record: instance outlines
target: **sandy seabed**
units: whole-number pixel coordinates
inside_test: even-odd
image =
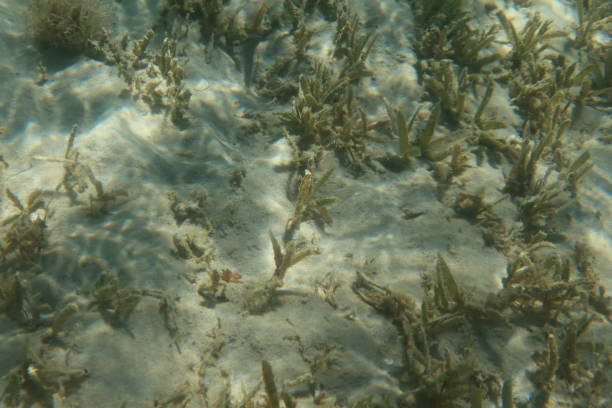
[[[32,213],[29,218],[46,217],[46,244],[36,262],[37,273],[27,279],[29,303],[40,305],[40,324],[26,329],[6,311],[0,315],[0,387],[9,390],[11,373],[38,365],[59,374],[51,393],[33,405],[75,407],[221,406],[225,400],[240,406],[255,391],[254,401],[264,401],[261,360],[269,361],[279,387],[292,395],[299,405],[350,406],[370,395],[393,403],[405,393],[401,340],[395,325],[359,298],[351,288],[358,272],[377,284],[414,298],[418,305],[423,298],[422,274],[434,274],[440,253],[468,298],[477,300],[501,289],[509,257],[484,241],[481,226],[457,215],[450,203],[457,192],[484,190],[487,203],[501,198],[509,165],[496,167],[470,153],[467,170],[456,178],[443,200],[429,163],[417,160],[401,172],[366,163],[358,172],[342,163],[331,149],[324,149],[313,172],[315,182],[330,168],[333,172],[318,194],[336,199],[328,208],[333,223],[304,221],[293,237],[299,248],[316,252],[290,268],[272,303],[261,313],[249,313],[251,294],[276,271],[270,233],[280,242],[295,205],[295,188],[301,175],[291,172],[293,153],[277,115],[291,110],[291,100],[282,103],[262,97],[257,84],[245,86],[244,60],[202,42],[195,22],[179,43],[185,53],[185,87],[191,91],[185,128],[175,126],[168,114],[152,112],[142,99],[130,96],[116,66],[83,56],[69,60],[42,54],[33,44],[25,22],[28,2],[1,0],[0,7],[0,184],[2,191],[0,214],[5,235],[18,209],[8,190],[24,204],[32,191],[41,190],[45,206]],[[419,106],[424,108],[416,126],[421,127],[432,107],[417,77],[417,58],[411,47],[415,22],[406,1],[375,1],[348,1],[363,23],[363,33],[373,29],[378,37],[365,65],[373,73],[354,84],[355,96],[370,121],[383,123],[389,119],[383,99],[410,118]],[[574,121],[566,137],[576,153],[590,150],[594,167],[581,183],[577,201],[558,214],[562,250],[582,242],[590,247],[601,286],[612,289],[612,243],[610,232],[612,156],[610,146],[612,118],[603,110],[587,108]],[[461,327],[440,341],[441,348],[472,349],[483,370],[501,379],[513,378],[516,401],[526,401],[534,390],[527,373],[536,369],[532,354],[546,346],[539,331],[526,326],[509,329],[499,326],[478,334]],[[62,187],[67,144],[74,125],[78,125],[73,150],[109,194],[117,193],[104,214],[92,217],[88,209],[96,188],[88,178],[88,189],[71,199]],[[162,0],[126,0],[112,3],[113,32],[139,41],[157,21]],[[571,32],[576,10],[562,2],[550,0],[519,8],[511,2],[493,1],[520,28],[536,10],[555,27]],[[122,324],[113,326],[92,302],[102,275],[140,299]],[[307,54],[338,68],[339,60],[333,56],[335,24],[316,11],[306,20],[314,32]],[[261,41],[255,51],[256,77],[291,48],[288,27],[279,27]],[[521,119],[506,89],[497,85],[486,113],[508,124],[503,137],[518,138]],[[55,341],[44,343],[55,313],[68,305],[76,311]],[[262,1],[228,1],[226,12],[244,20],[258,12]],[[610,345],[610,323],[600,316],[589,332],[594,342]],[[464,2],[482,25],[499,23],[480,1]],[[389,132],[384,143],[371,142],[372,151],[398,155],[397,134]],[[213,269],[229,281],[223,292],[206,297]],[[507,199],[495,208],[512,228],[517,208]],[[64,376],[78,375],[86,370],[88,376],[73,389],[64,389]],[[508,53],[509,47],[501,28],[493,49]],[[268,1],[267,16],[281,14],[282,1]],[[151,51],[156,51],[164,32],[158,27]],[[5,282],[18,271],[2,265]],[[189,239],[203,253],[189,253]],[[46,67],[45,81],[40,81],[40,64]],[[470,96],[468,104],[475,111],[477,98]]]

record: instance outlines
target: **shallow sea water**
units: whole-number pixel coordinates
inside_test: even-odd
[[[386,315],[394,306],[375,302],[396,293],[417,311],[425,296],[423,275],[435,280],[443,258],[467,301],[477,305],[502,289],[509,263],[530,245],[504,252],[484,238],[482,224],[458,215],[452,204],[462,192],[484,195],[510,231],[521,229],[517,205],[503,191],[511,166],[509,160],[469,148],[465,169],[443,192],[430,160],[414,159],[407,166],[399,157],[398,127],[390,122],[390,107],[400,110],[408,122],[417,111],[415,129],[423,129],[434,106],[419,75],[415,43],[415,20],[408,1],[346,1],[361,22],[357,37],[375,32],[375,43],[364,64],[371,74],[351,82],[355,125],[367,117],[371,137],[356,163],[332,148],[313,149],[297,161],[295,148],[308,150],[279,118],[293,109],[299,82],[297,73],[271,85],[287,85],[288,98],[280,91],[275,99],[267,96],[261,82],[275,62],[293,52],[290,17],[283,13],[283,1],[235,0],[225,1],[223,14],[248,27],[259,12],[272,28],[255,47],[251,71],[247,47],[203,43],[201,29],[194,21],[177,24],[179,57],[174,58],[184,69],[184,89],[190,90],[186,126],[176,126],[171,112],[155,111],[141,96],[149,89],[167,89],[140,66],[137,70],[141,83],[128,90],[117,65],[81,55],[69,57],[35,47],[28,24],[28,2],[0,0],[0,240],[0,285],[0,406],[109,407],[182,407],[270,405],[262,381],[262,360],[270,363],[277,387],[303,406],[352,406],[369,398],[391,406],[411,407],[411,378],[396,323]],[[589,246],[600,287],[612,291],[612,149],[610,105],[575,111],[565,141],[570,158],[589,150],[594,166],[580,185],[576,199],[558,200],[552,243],[564,257],[579,243]],[[513,379],[515,402],[533,406],[534,384],[529,377],[537,368],[532,353],[546,348],[546,330],[563,330],[568,319],[555,328],[527,321],[508,328],[498,321],[489,326],[446,322],[427,348],[436,362],[444,361],[447,349],[455,362],[477,360],[482,378],[461,379],[462,386]],[[552,29],[572,32],[578,15],[566,1],[533,1],[530,7],[519,7],[516,1],[463,1],[475,27],[499,23],[491,4],[519,28],[536,12],[552,22]],[[153,27],[155,35],[147,49],[154,54],[163,47],[164,27],[160,23],[161,0],[106,1],[112,41],[128,34],[128,50]],[[335,52],[336,22],[318,8],[305,19],[312,36],[305,57],[340,71],[346,58]],[[520,143],[522,118],[504,83],[497,83],[484,116],[507,124],[496,136]],[[306,162],[316,183],[332,170],[328,180],[314,191],[314,208],[286,240]],[[27,245],[17,262],[9,242],[17,217],[28,225],[44,225],[44,243],[39,251]],[[587,336],[592,345],[610,346],[610,325],[604,313],[589,311],[595,318]],[[264,286],[279,270],[279,261],[293,253],[305,256],[287,269],[281,286],[272,291]],[[555,37],[546,53],[576,61],[579,54]],[[486,87],[480,85],[468,92],[466,108],[475,113]],[[507,53],[511,49],[501,27],[489,52]],[[450,124],[436,127],[434,138],[464,137]],[[366,296],[354,288],[358,273],[372,283]],[[549,406],[572,406],[562,392],[553,396]],[[273,301],[256,314],[254,304],[272,292]],[[23,299],[10,299],[15,287],[22,287]],[[549,161],[536,169],[541,177],[553,164]],[[599,32],[596,41],[609,47],[609,38]],[[502,406],[492,396],[482,406]],[[471,406],[469,391],[458,406]],[[68,316],[65,323],[57,322],[61,310]],[[595,406],[607,406],[604,393]],[[37,199],[45,202],[30,212]]]

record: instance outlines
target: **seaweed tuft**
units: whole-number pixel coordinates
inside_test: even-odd
[[[111,9],[107,2],[99,0],[34,0],[28,10],[28,27],[35,43],[42,51],[49,50],[59,50],[69,54],[77,54],[90,53],[95,50],[94,42],[101,39],[111,23]]]

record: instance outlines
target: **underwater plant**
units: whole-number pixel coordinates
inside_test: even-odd
[[[48,214],[47,205],[43,199],[41,190],[34,190],[28,195],[25,206],[21,201],[8,187],[6,191],[7,196],[12,203],[18,210],[18,214],[14,215],[3,221],[3,225],[8,225],[8,229],[4,235],[2,244],[0,244],[0,264],[9,271],[11,265],[20,269],[25,266],[29,266],[38,261],[42,250],[47,245],[46,228],[46,221]]]
[[[371,134],[373,124],[359,104],[349,84],[351,78],[341,75],[335,76],[332,69],[318,62],[315,66],[313,75],[300,75],[298,96],[294,98],[291,112],[281,113],[280,117],[281,121],[291,133],[299,136],[297,146],[304,150],[317,145],[323,146],[327,149],[335,151],[340,160],[349,167],[359,169],[367,154],[366,141],[377,141],[376,137]]]
[[[271,232],[269,234],[274,255],[275,267],[272,277],[262,282],[258,283],[256,287],[252,288],[246,299],[245,305],[249,312],[253,314],[257,314],[262,313],[269,309],[275,297],[276,290],[282,287],[284,283],[284,279],[289,269],[308,257],[319,253],[318,249],[314,248],[305,248],[294,241],[284,243],[283,248]]]
[[[387,103],[387,110],[393,126],[397,128],[399,141],[399,152],[401,158],[408,161],[414,157],[425,159],[434,162],[442,160],[448,156],[451,152],[448,146],[451,145],[449,136],[437,137],[434,138],[434,131],[439,122],[441,109],[441,104],[437,103],[432,108],[427,118],[426,124],[420,129],[415,132],[415,138],[410,137],[415,121],[420,110],[420,108],[416,110],[409,122],[406,122],[406,118],[400,110],[390,107]]]
[[[289,242],[293,237],[299,226],[303,222],[311,219],[321,224],[331,225],[333,221],[327,207],[337,200],[333,197],[318,197],[319,190],[327,182],[333,171],[332,169],[326,172],[317,182],[313,184],[312,173],[307,169],[299,185],[293,214],[287,222],[283,239],[285,243]]]
[[[45,358],[46,346],[44,345],[36,352],[31,350],[27,339],[22,347],[19,365],[13,368],[5,377],[6,385],[0,397],[3,407],[27,407],[38,406],[42,407],[63,406],[63,401],[71,394],[77,391],[82,384],[90,377],[88,370],[84,368],[71,368]]]
[[[138,304],[145,298],[157,302],[158,311],[168,333],[178,349],[177,336],[178,331],[176,306],[174,300],[166,295],[165,291],[146,289],[137,289],[124,286],[120,281],[116,272],[102,269],[89,294],[91,298],[88,305],[89,310],[96,309],[106,324],[116,329],[121,329],[132,335],[126,324]]]
[[[595,34],[600,30],[610,32],[610,26],[612,22],[612,3],[605,0],[580,1],[574,1],[578,18],[578,22],[575,27],[574,37],[569,40],[577,49],[582,50],[586,49],[588,52],[592,51],[595,45],[594,38]]]
[[[376,39],[376,35],[371,32],[361,34],[359,29],[361,24],[357,15],[347,15],[339,12],[337,23],[336,31],[334,39],[335,49],[333,54],[335,58],[343,58],[343,65],[341,70],[340,77],[344,77],[352,81],[373,75],[365,66],[365,62],[372,49]]]
[[[63,188],[73,204],[79,203],[79,195],[86,191],[91,185],[95,191],[95,195],[89,194],[89,205],[86,209],[87,214],[92,217],[100,217],[107,214],[120,197],[127,197],[127,192],[120,190],[105,191],[103,184],[95,176],[90,167],[86,164],[80,161],[80,152],[74,147],[76,135],[78,130],[78,125],[74,125],[69,135],[65,152],[63,158],[52,158],[39,156],[35,156],[31,159],[38,161],[63,163],[64,167],[64,174],[62,180],[56,188],[56,192]]]
[[[189,200],[183,197],[179,197],[175,191],[168,194],[169,204],[170,209],[176,222],[177,226],[181,226],[185,222],[191,224],[200,226],[205,229],[212,230],[212,225],[207,214],[207,209],[208,205],[206,192],[203,190],[191,192]]]
[[[28,10],[28,27],[34,41],[41,50],[60,50],[68,53],[79,54],[91,52],[95,49],[93,43],[101,39],[104,34],[104,30],[108,30],[111,20],[111,9],[108,2],[101,0],[33,0]]]
[[[594,275],[588,250],[581,245],[577,246],[575,255],[579,276],[572,278],[574,268],[570,259],[560,259],[553,244],[542,242],[522,251],[508,266],[508,275],[503,281],[503,290],[488,295],[486,301],[475,299],[458,284],[444,258],[439,254],[433,274],[422,274],[422,284],[425,294],[420,308],[411,297],[374,283],[358,272],[351,289],[361,300],[393,323],[401,338],[403,368],[398,377],[404,391],[399,402],[401,407],[482,407],[487,400],[498,407],[510,408],[514,406],[529,407],[546,407],[554,393],[574,402],[571,406],[600,406],[610,382],[605,372],[609,367],[610,355],[605,344],[585,334],[592,325],[602,322],[602,318],[610,319],[610,299],[598,285]],[[479,337],[485,328],[510,329],[529,326],[540,337],[542,349],[531,355],[537,368],[528,374],[535,388],[528,401],[515,405],[511,379],[506,379],[502,384],[497,374],[484,372],[481,358],[468,347],[456,348],[458,333],[467,332],[471,336]],[[554,250],[543,258],[535,252]],[[592,297],[587,304],[585,298],[590,290]],[[444,340],[447,335],[452,335],[450,343]]]
[[[526,62],[536,60],[543,51],[551,47],[547,40],[556,37],[563,36],[559,31],[550,31],[552,20],[542,21],[542,18],[538,15],[531,16],[528,21],[519,32],[512,23],[501,10],[497,14],[508,39],[508,41],[512,48],[508,60],[511,64],[511,68],[519,68]]]
[[[126,83],[128,92],[136,99],[140,99],[148,105],[152,113],[158,113],[162,112],[169,116],[173,124],[180,129],[186,129],[191,123],[187,113],[192,92],[184,84],[185,75],[184,68],[187,62],[184,51],[177,47],[179,33],[174,33],[163,39],[159,47],[153,51],[147,48],[151,45],[155,33],[150,29],[140,40],[129,42],[127,34],[118,41],[114,41],[105,33],[100,42],[99,48],[104,54],[104,58],[107,63],[117,66],[119,75]]]
[[[461,67],[469,69],[470,73],[482,72],[484,67],[502,58],[500,54],[487,50],[494,41],[498,29],[497,25],[481,27],[479,22],[475,22],[473,16],[464,8],[463,0],[438,0],[430,1],[419,0],[410,2],[410,7],[415,17],[415,34],[417,39],[413,47],[421,62],[429,59],[439,61],[447,59],[452,61]]]

